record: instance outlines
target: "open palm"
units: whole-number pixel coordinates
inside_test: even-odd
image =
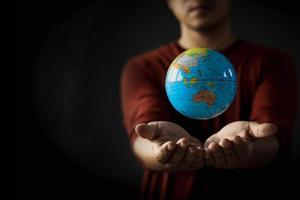
[[[136,130],[137,134],[144,138],[149,140],[152,144],[153,153],[159,162],[172,171],[187,170],[198,169],[203,167],[204,163],[203,158],[203,154],[202,143],[197,139],[193,137],[183,128],[177,124],[171,122],[163,121],[156,121],[148,123],[143,123],[136,126]]]
[[[219,131],[207,139],[204,144],[205,150],[205,156],[206,164],[214,166],[218,168],[224,168],[233,169],[238,167],[246,163],[251,158],[252,152],[252,147],[251,143],[258,139],[265,138],[274,135],[276,132],[276,126],[270,123],[261,123],[245,121],[237,121],[228,124]]]

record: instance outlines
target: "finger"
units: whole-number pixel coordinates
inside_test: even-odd
[[[159,129],[158,124],[157,122],[151,122],[147,124],[145,123],[143,123],[136,125],[135,130],[138,135],[142,137],[151,141],[158,137],[160,133]]]
[[[182,138],[176,142],[176,148],[174,152],[171,156],[168,163],[172,164],[178,167],[180,166],[185,156],[187,148],[189,145],[189,140],[186,138]]]
[[[176,142],[172,141],[167,141],[169,142],[164,143],[160,148],[158,152],[156,157],[159,162],[163,164],[167,163],[171,155],[174,151],[176,147]]]
[[[270,123],[262,123],[260,124],[256,122],[250,122],[250,133],[256,138],[262,138],[274,135],[276,133],[277,129],[277,128],[274,124]]]
[[[208,148],[209,144],[213,142],[218,143],[219,143],[220,139],[215,135],[214,135],[210,137],[209,137],[205,142],[203,146],[205,147],[203,148]]]
[[[238,135],[239,136],[244,140],[247,141],[254,141],[255,139],[253,135],[248,131],[250,130],[243,130],[239,132]]]
[[[235,151],[236,151],[240,161],[243,161],[241,162],[248,160],[250,155],[249,151],[249,147],[248,146],[247,141],[246,141],[242,138],[238,136],[235,136],[233,140],[233,141],[235,145],[234,144]]]
[[[202,145],[201,141],[200,141],[196,138],[193,137],[189,138],[189,139],[192,145],[193,144],[197,146],[202,147]]]
[[[202,169],[203,168],[205,164],[204,155],[204,149],[202,147],[198,146],[197,148],[197,152],[195,158],[190,167],[190,168],[194,170],[198,169]]]
[[[182,162],[181,167],[180,165],[181,170],[191,170],[192,163],[193,163],[197,156],[197,146],[193,144],[192,144],[187,148],[186,153]]]
[[[219,145],[215,143],[211,143],[208,147],[209,150],[211,151],[215,162],[215,166],[221,168],[222,168],[226,167],[226,163],[225,156],[222,149]]]
[[[205,164],[209,166],[215,166],[216,164],[211,150],[207,149],[205,149],[204,160],[205,158]]]
[[[220,145],[223,149],[223,154],[224,152],[226,162],[227,164],[227,168],[233,169],[237,167],[239,162],[238,156],[236,152],[235,151],[234,147],[233,142],[227,139],[223,139],[222,141],[221,139]]]

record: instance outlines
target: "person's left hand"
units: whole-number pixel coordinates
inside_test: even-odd
[[[273,135],[277,132],[276,126],[270,123],[262,123],[260,124],[255,122],[241,121],[237,121],[229,124],[224,127],[218,132],[208,138],[204,144],[205,152],[205,160],[207,165],[213,166],[217,168],[234,169],[239,167],[247,162],[251,157],[253,150],[251,145],[256,139],[261,138],[265,138]]]

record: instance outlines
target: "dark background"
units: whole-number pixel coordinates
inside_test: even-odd
[[[19,129],[20,133],[18,143],[19,148],[18,167],[19,198],[28,199],[101,199],[102,195],[110,194],[112,199],[121,195],[132,199],[137,197],[142,170],[131,153],[126,133],[122,125],[119,91],[119,78],[122,67],[130,57],[177,39],[179,35],[178,24],[168,9],[164,1],[106,1],[86,0],[66,1],[60,0],[19,1],[19,63],[21,67],[19,71]],[[299,18],[296,4],[293,0],[277,1],[241,1],[235,0],[233,4],[232,17],[234,31],[243,38],[288,51],[295,59],[297,66],[300,66],[299,41]],[[291,165],[294,170],[298,161],[300,145],[300,134],[295,133],[291,154]],[[297,125],[297,133],[300,131],[298,118]]]

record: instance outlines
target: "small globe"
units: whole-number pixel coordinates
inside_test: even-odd
[[[213,118],[223,113],[231,104],[235,98],[237,87],[237,82],[236,73],[231,63],[225,56],[218,52],[207,48],[193,48],[185,51],[175,58],[175,60],[171,63],[166,76],[165,87],[168,98],[172,105],[178,112],[187,117],[194,119],[204,120]]]

